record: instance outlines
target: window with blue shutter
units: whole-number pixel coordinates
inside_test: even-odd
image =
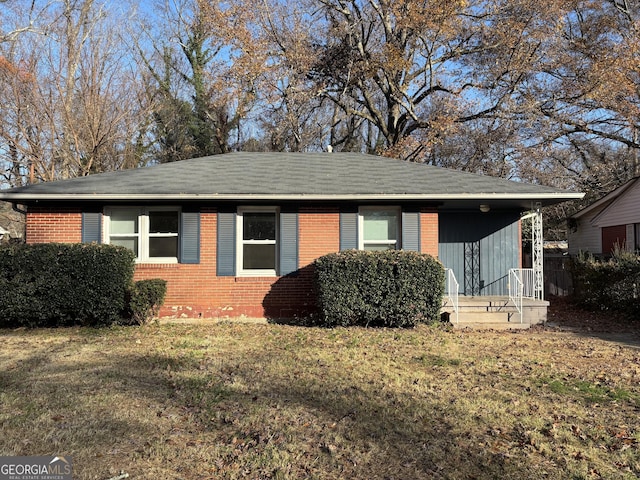
[[[123,246],[132,250],[136,255],[137,261],[141,263],[179,263],[196,264],[200,262],[200,211],[191,207],[183,211],[177,206],[113,206],[105,208],[105,243]],[[82,241],[97,241],[101,236],[102,214],[84,213],[82,224]]]
[[[371,250],[401,249],[420,252],[420,214],[418,208],[405,208],[402,212],[398,206],[362,206],[355,210],[343,208],[340,214],[340,250],[356,249]]]
[[[179,207],[171,206],[114,206],[105,208],[106,217],[104,238],[107,243],[114,245],[122,246],[131,250],[135,253],[137,261],[141,263],[177,263],[180,258],[180,242],[181,212]]]
[[[364,250],[373,251],[377,251],[401,248],[400,227],[400,210],[398,207],[382,206],[363,206],[359,208],[358,243],[358,248]]]

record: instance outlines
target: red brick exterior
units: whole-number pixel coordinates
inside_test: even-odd
[[[422,253],[426,253],[434,257],[438,258],[438,244],[439,240],[438,235],[438,230],[439,226],[438,219],[438,211],[434,208],[421,209],[420,218],[420,249]]]
[[[200,264],[137,264],[135,279],[163,278],[168,281],[167,295],[160,317],[210,318],[229,317],[292,317],[309,313],[315,309],[312,287],[312,262],[321,255],[339,251],[339,207],[310,206],[300,208],[298,217],[299,271],[283,277],[216,277],[217,212],[215,208],[202,208],[201,213]],[[30,207],[27,217],[27,242],[32,243],[55,242],[81,242],[81,214],[79,209]],[[438,253],[438,213],[433,207],[421,210],[421,250],[436,257]]]
[[[26,243],[50,243],[54,242],[67,243],[76,243],[81,242],[81,229],[82,217],[80,208],[69,208],[29,207],[26,222]]]

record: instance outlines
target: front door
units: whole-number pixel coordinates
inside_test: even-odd
[[[464,289],[463,293],[468,296],[481,295],[482,285],[480,270],[480,241],[472,241],[470,242],[464,242],[464,277],[463,281]]]

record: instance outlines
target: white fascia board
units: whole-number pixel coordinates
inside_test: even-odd
[[[19,193],[9,194],[0,194],[0,200],[13,202],[28,201],[120,201],[124,200],[135,201],[174,201],[197,200],[209,201],[230,200],[236,201],[267,200],[271,201],[306,200],[320,201],[383,200],[413,201],[418,200],[428,201],[475,200],[481,201],[502,200],[522,200],[539,201],[546,200],[563,201],[583,198],[584,193],[546,193],[536,194],[532,193],[522,194],[493,193],[477,194],[284,194],[280,195],[276,194],[165,194],[161,195],[149,194],[36,194]]]

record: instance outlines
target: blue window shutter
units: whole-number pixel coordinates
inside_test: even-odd
[[[81,238],[82,243],[90,243],[92,242],[101,243],[102,239],[102,213],[96,212],[82,212],[81,231],[82,229]]]
[[[416,211],[402,211],[402,249],[404,250],[420,252],[420,213]]]
[[[339,226],[340,236],[340,250],[358,249],[358,215],[357,211],[340,211],[340,218]]]
[[[219,211],[217,215],[217,276],[234,276],[236,272],[236,212],[221,212]]]
[[[180,263],[189,264],[196,264],[200,263],[200,212],[196,211],[182,211],[180,218],[181,222],[180,229],[180,244],[179,248],[180,258]]]
[[[295,212],[280,212],[280,243],[279,247],[280,255],[280,275],[286,275],[298,270],[298,214]]]

